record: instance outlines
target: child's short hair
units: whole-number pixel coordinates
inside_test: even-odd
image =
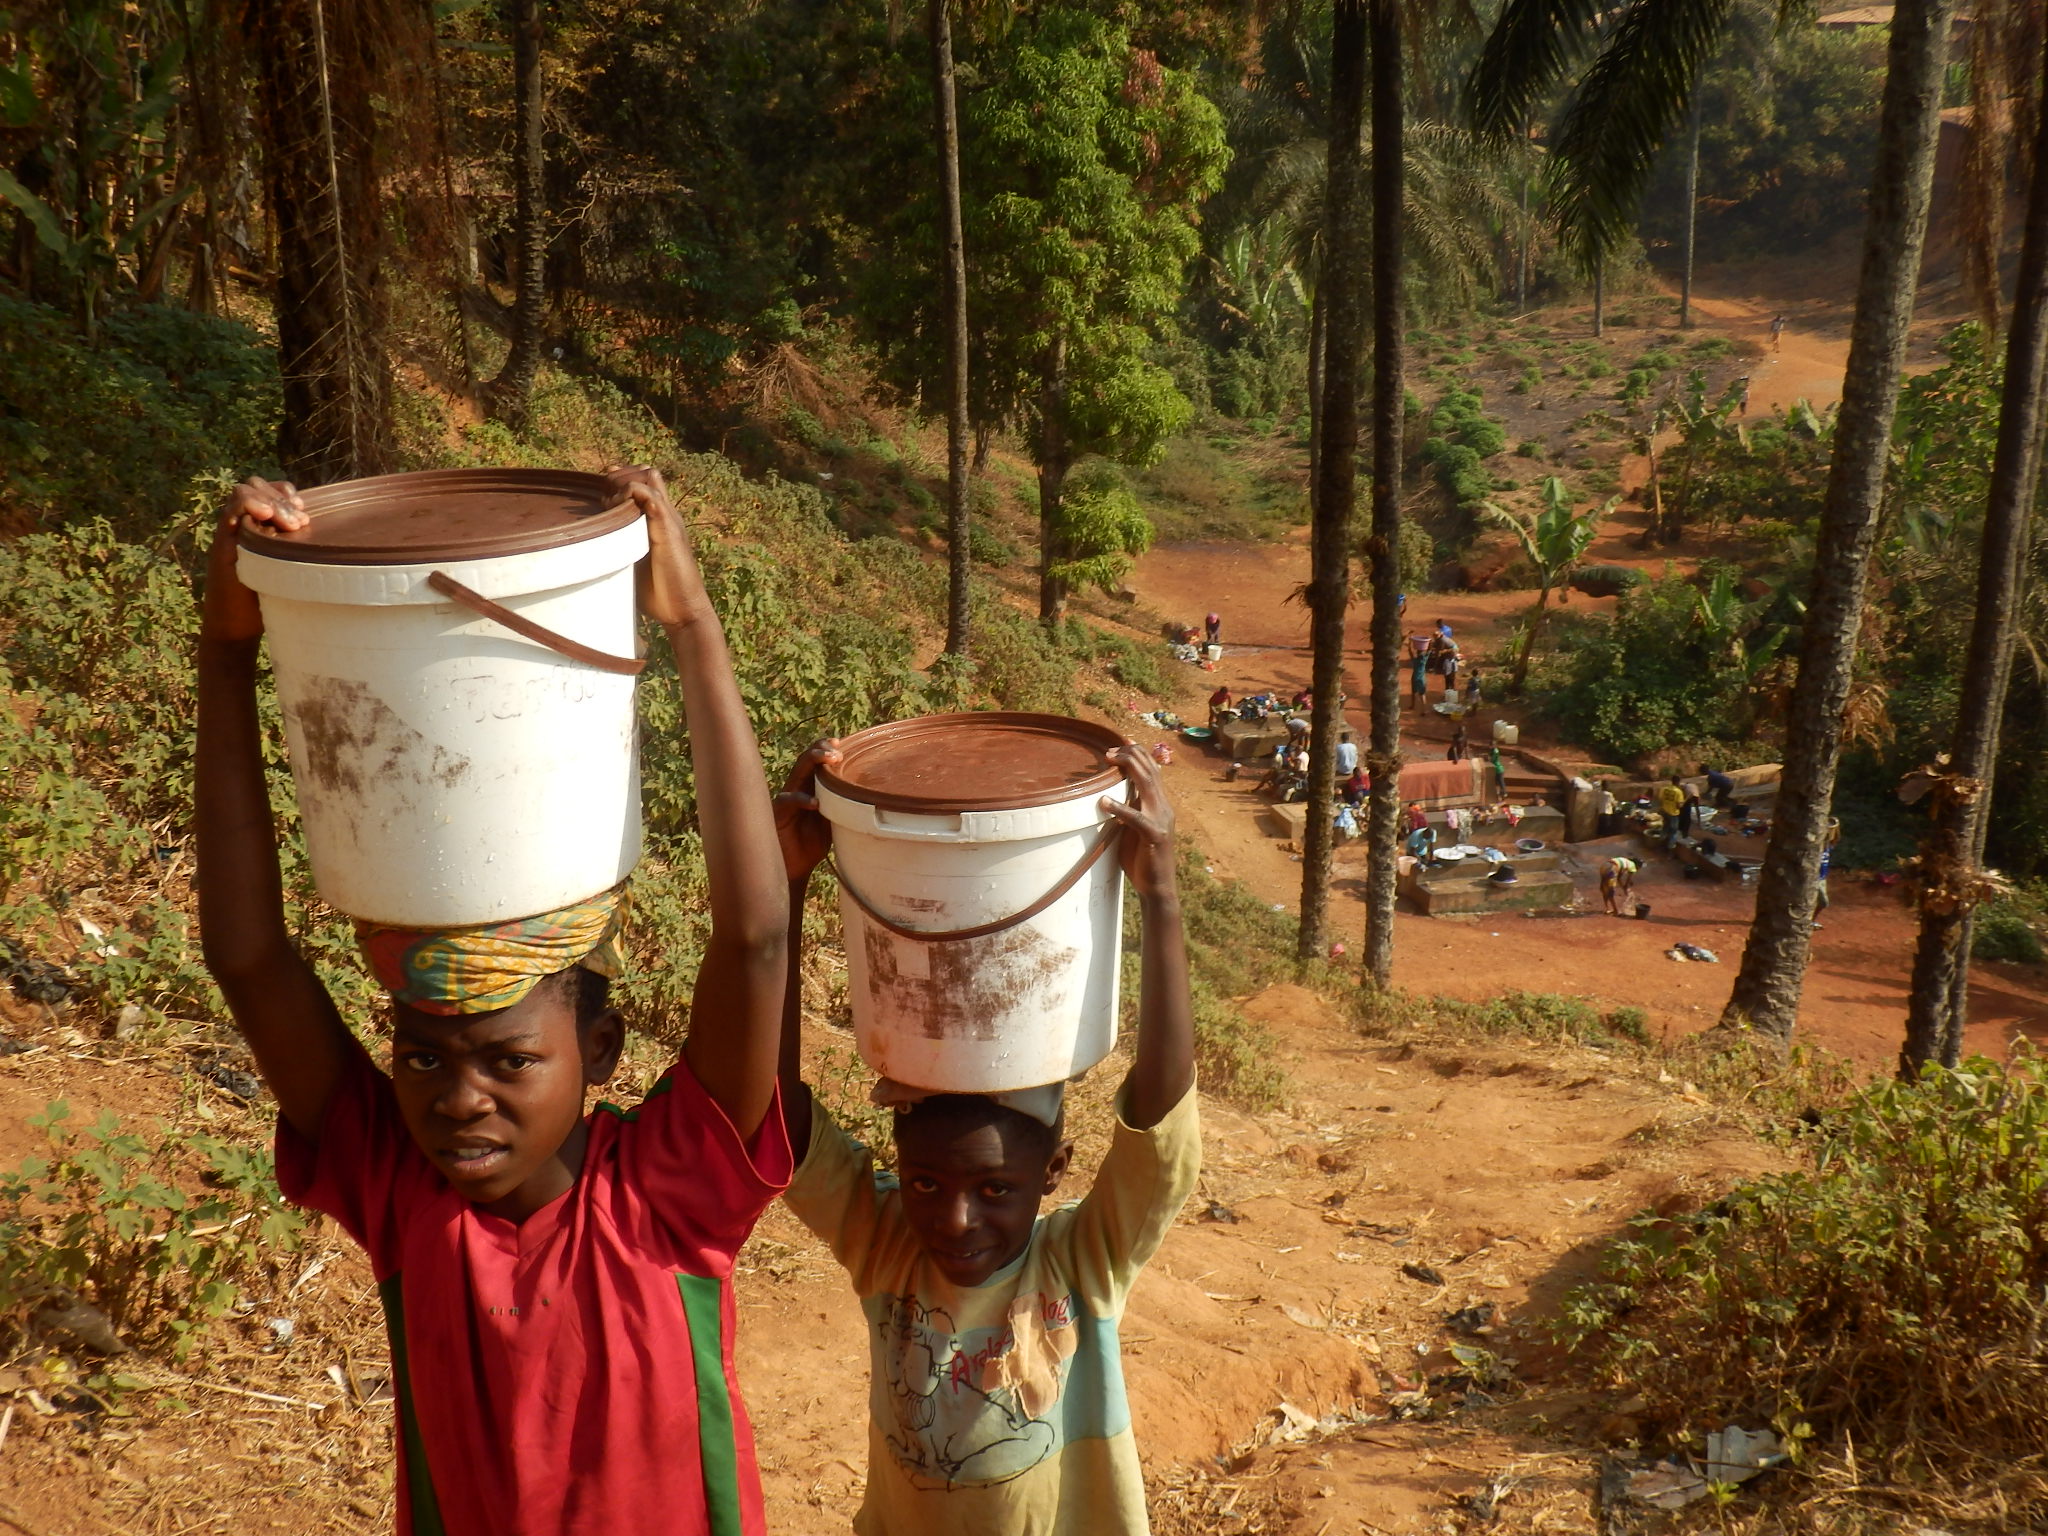
[[[559,989],[572,1010],[578,1028],[585,1028],[607,1012],[612,979],[578,963],[550,976],[547,983]]]
[[[1064,1140],[1064,1105],[1056,1112],[1050,1124],[983,1094],[948,1094],[929,1095],[896,1113],[895,1128],[899,1143],[906,1121],[921,1125],[941,1123],[955,1129],[973,1129],[985,1126],[997,1127],[1005,1140],[1031,1148],[1034,1154],[1049,1161]]]

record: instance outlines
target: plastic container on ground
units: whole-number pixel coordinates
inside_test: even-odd
[[[648,550],[645,522],[631,504],[608,505],[603,477],[567,471],[437,471],[348,482],[304,493],[312,524],[301,536],[242,535],[237,571],[260,598],[314,882],[324,901],[353,916],[388,924],[431,929],[499,921],[551,910],[608,889],[631,872],[641,852],[636,718],[634,565]],[[577,660],[458,601],[429,582],[437,574],[593,657]]]
[[[1511,746],[1518,744],[1519,729],[1517,724],[1505,720],[1495,719],[1492,728],[1494,742],[1498,745]]]
[[[1116,1043],[1123,883],[1112,820],[1099,801],[1126,797],[1127,782],[1104,758],[1122,739],[1105,727],[1063,717],[1009,713],[975,713],[927,717],[873,728],[842,741],[843,761],[817,781],[819,808],[832,825],[857,1049],[875,1072],[928,1091],[996,1092],[1063,1081],[1102,1060]]]

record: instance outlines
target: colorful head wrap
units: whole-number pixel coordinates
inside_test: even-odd
[[[544,914],[502,922],[443,930],[422,930],[356,922],[357,939],[374,974],[393,998],[429,1015],[459,1015],[506,1009],[523,999],[545,978],[578,964],[608,978],[616,976],[624,963],[620,941],[626,906],[625,882],[585,901]]]

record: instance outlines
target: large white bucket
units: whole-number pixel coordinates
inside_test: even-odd
[[[508,920],[564,906],[615,885],[637,864],[641,842],[634,677],[622,669],[635,650],[634,565],[648,550],[644,520],[621,521],[614,508],[607,531],[552,546],[462,560],[463,540],[443,544],[440,558],[368,562],[346,546],[335,551],[357,563],[325,563],[303,547],[266,554],[261,536],[244,536],[237,571],[260,598],[314,882],[324,901],[350,915],[392,925],[431,928]],[[438,573],[523,620],[616,661],[619,671],[572,658],[465,606],[428,583]],[[324,495],[379,484],[356,482],[307,494],[317,542]],[[602,487],[597,476],[552,477]],[[495,472],[516,491],[524,477]]]
[[[997,1092],[1063,1081],[1100,1061],[1115,1045],[1118,1009],[1122,879],[1113,820],[1098,802],[1126,797],[1129,786],[1103,755],[1122,740],[1105,728],[1052,716],[982,713],[930,717],[876,728],[845,739],[840,769],[819,776],[817,801],[833,830],[857,1049],[873,1071],[915,1087],[944,1092]]]

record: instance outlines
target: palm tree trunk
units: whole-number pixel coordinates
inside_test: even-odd
[[[1362,340],[1361,307],[1367,257],[1361,194],[1368,0],[1335,0],[1332,25],[1331,124],[1326,166],[1325,244],[1318,293],[1325,316],[1322,440],[1312,526],[1309,595],[1313,657],[1313,715],[1298,954],[1304,960],[1322,955],[1327,947],[1327,904],[1334,838],[1334,758],[1341,720],[1342,662],[1349,580],[1350,526],[1354,507]]]
[[[1372,785],[1367,822],[1366,926],[1363,963],[1374,985],[1384,991],[1392,986],[1399,811],[1401,626],[1399,618],[1405,327],[1403,193],[1405,110],[1401,25],[1397,0],[1372,0],[1372,168],[1374,373],[1372,416],[1371,657],[1370,702],[1371,736],[1366,762]]]
[[[1728,1028],[1750,1027],[1781,1044],[1791,1039],[1810,950],[1810,929],[1839,753],[1841,726],[1858,642],[1872,541],[1881,498],[1924,241],[1953,0],[1900,0],[1894,8],[1879,138],[1851,341],[1830,472],[1817,534],[1814,583],[1803,631],[1798,677],[1788,711],[1783,771],[1749,939],[1721,1024]]]
[[[2014,651],[2019,587],[2040,469],[2044,368],[2048,368],[2048,113],[2041,113],[2038,128],[2020,268],[2008,341],[1998,436],[1980,545],[1977,599],[1947,780],[1933,794],[1933,826],[1923,843],[1920,864],[1920,925],[1900,1070],[1908,1078],[1927,1062],[1956,1066],[1961,1045],[1956,991],[1966,986],[1970,957],[1966,948],[1971,914],[1978,902],[1982,831],[1988,818],[2001,726]]]
[[[957,108],[948,0],[928,0],[927,22],[930,45],[945,251],[943,280],[947,317],[947,440],[949,568],[947,653],[965,657],[969,648],[970,597],[969,462],[969,343]]]
[[[1041,392],[1038,473],[1040,509],[1040,620],[1048,626],[1057,626],[1064,618],[1068,594],[1067,583],[1054,572],[1066,556],[1061,530],[1063,486],[1074,457],[1066,435],[1064,415],[1066,384],[1064,368],[1065,339],[1060,337],[1049,349]]]
[[[1312,298],[1307,366],[1310,424],[1308,451],[1309,463],[1308,496],[1312,519],[1319,481],[1322,446],[1323,389],[1325,369],[1325,346],[1327,335],[1327,310],[1319,287]]]
[[[1594,338],[1604,337],[1604,257],[1595,261],[1593,272],[1593,310],[1592,321]]]
[[[540,0],[512,0],[510,23],[513,44],[516,126],[513,162],[514,204],[513,246],[517,263],[510,349],[500,373],[485,392],[494,414],[522,429],[530,422],[533,387],[544,346],[547,244],[543,134],[544,77],[542,66]]]
[[[1678,321],[1681,330],[1692,327],[1691,306],[1695,259],[1698,180],[1703,108],[1700,82],[1694,81],[1685,185],[1685,212],[1683,230],[1681,297]]]
[[[374,156],[378,39],[368,35],[356,8],[323,0],[273,0],[247,8],[251,52],[258,66],[258,112],[278,277],[274,297],[283,390],[279,453],[285,472],[305,485],[379,472],[390,462],[389,380],[381,275],[381,208]]]
[[[1516,311],[1518,315],[1527,313],[1530,244],[1533,231],[1529,207],[1529,174],[1525,163],[1519,173],[1519,212],[1516,290]],[[1521,147],[1526,151],[1526,133]]]

